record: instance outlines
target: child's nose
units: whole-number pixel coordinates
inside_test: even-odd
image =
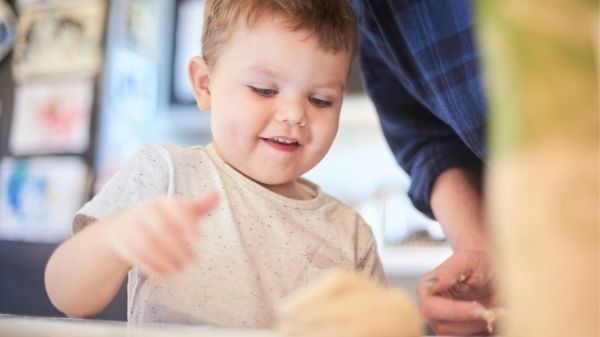
[[[307,121],[305,108],[303,104],[299,102],[289,102],[286,104],[284,104],[279,107],[276,113],[275,118],[278,122],[287,123],[291,125],[305,126]]]

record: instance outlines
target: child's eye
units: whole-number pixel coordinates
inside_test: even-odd
[[[253,92],[265,97],[271,97],[277,94],[277,91],[272,89],[266,89],[249,86]]]
[[[319,108],[324,108],[329,107],[333,104],[332,103],[331,101],[322,100],[317,98],[311,97],[310,96],[309,100],[313,105]]]

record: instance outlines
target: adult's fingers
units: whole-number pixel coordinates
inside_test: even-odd
[[[477,302],[473,301],[462,301],[454,300],[438,295],[433,295],[429,294],[419,298],[421,313],[429,320],[454,321],[470,321],[478,318],[473,315],[477,310],[481,310],[483,306]]]
[[[471,271],[464,262],[460,263],[462,259],[453,256],[442,263],[431,272],[423,276],[419,281],[417,288],[418,293],[442,293],[449,290],[451,288],[456,284],[465,280]]]
[[[428,322],[434,332],[439,335],[466,336],[470,336],[477,335],[479,336],[486,335],[492,332],[488,330],[487,323],[481,320],[476,320],[456,322],[452,321],[439,321],[433,320]]]
[[[417,291],[420,295],[425,293],[442,294],[447,292],[458,295],[462,299],[467,299],[470,297],[477,298],[488,295],[491,291],[491,274],[489,257],[484,252],[469,250],[464,250],[455,253],[432,271],[424,276],[420,279],[417,287]]]

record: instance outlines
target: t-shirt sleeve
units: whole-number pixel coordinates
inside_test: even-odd
[[[387,284],[387,280],[377,250],[377,244],[371,229],[369,225],[359,216],[356,242],[357,256],[355,269],[365,274],[372,279],[383,284]]]
[[[145,200],[162,195],[168,195],[172,177],[172,169],[168,154],[165,149],[155,145],[144,147],[133,156],[106,184],[101,191],[82,207],[75,215],[73,222],[73,233],[76,233],[91,223],[118,211],[130,208]]]

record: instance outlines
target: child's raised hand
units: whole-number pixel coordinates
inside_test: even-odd
[[[189,242],[199,237],[200,231],[198,219],[208,213],[218,202],[218,194],[212,191],[197,199],[186,199],[174,197],[166,197],[148,201],[135,208],[116,214],[108,220],[107,228],[108,240],[111,250],[129,266],[138,266],[144,274],[154,277],[161,277],[180,270],[187,264],[194,260],[196,256]]]

